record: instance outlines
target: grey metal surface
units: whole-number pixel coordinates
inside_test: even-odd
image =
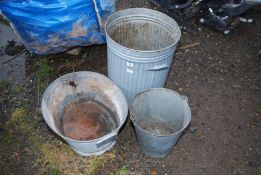
[[[121,90],[108,78],[100,74],[86,71],[76,72],[68,74],[58,78],[47,87],[42,98],[41,109],[44,119],[47,124],[53,131],[64,139],[71,147],[74,150],[81,155],[85,156],[98,155],[103,153],[108,150],[115,144],[118,132],[121,127],[124,123],[127,117],[128,111],[128,105],[125,97]],[[67,137],[64,135],[59,124],[61,120],[62,112],[69,102],[74,101],[78,101],[79,98],[84,99],[93,100],[103,105],[112,111],[117,121],[117,128],[111,132],[97,139],[84,141],[75,140]],[[70,85],[72,80],[76,86],[77,84],[76,88]]]
[[[111,15],[107,20],[105,28],[107,43],[108,73],[109,78],[111,79],[122,89],[126,96],[129,103],[136,94],[144,90],[155,87],[164,87],[176,46],[180,38],[181,34],[178,24],[170,17],[160,12],[153,10],[142,8],[133,8],[119,11]]]
[[[147,90],[139,94],[135,97],[133,101],[130,105],[130,117],[134,125],[136,134],[139,142],[140,147],[144,154],[151,157],[158,158],[162,158],[172,151],[173,147],[176,143],[182,134],[183,130],[187,127],[191,119],[191,111],[189,106],[187,102],[188,101],[187,97],[181,95],[174,91],[168,89],[162,88],[155,88],[153,89]]]

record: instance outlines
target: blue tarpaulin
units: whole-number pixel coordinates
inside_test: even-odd
[[[66,51],[69,48],[76,46],[86,46],[92,44],[101,44],[105,43],[104,24],[106,19],[109,14],[115,11],[115,0],[0,0],[0,9],[2,14],[10,21],[13,28],[19,36],[26,48],[33,53],[42,55]]]

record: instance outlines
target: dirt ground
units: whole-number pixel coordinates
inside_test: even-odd
[[[66,54],[58,54],[45,57],[32,56],[25,53],[7,64],[2,63],[10,58],[1,53],[0,72],[1,83],[0,88],[0,174],[115,174],[115,175],[126,174],[193,175],[250,175],[261,174],[261,128],[260,124],[261,106],[261,61],[257,54],[261,48],[261,14],[250,15],[256,23],[250,24],[242,24],[237,27],[238,33],[231,37],[226,37],[221,34],[202,26],[197,26],[202,29],[194,35],[183,31],[179,47],[194,43],[200,43],[196,46],[186,49],[178,48],[175,55],[167,81],[166,87],[187,96],[192,112],[192,120],[190,125],[170,154],[164,159],[154,159],[144,156],[140,150],[133,128],[129,120],[123,128],[113,149],[104,155],[84,158],[72,152],[67,144],[54,134],[47,126],[43,120],[39,109],[40,99],[45,87],[60,75],[71,72],[73,66],[75,71],[82,70],[94,71],[107,75],[106,50],[106,45],[84,47],[79,56],[74,56]],[[123,9],[133,7],[139,7],[156,8],[145,0],[117,0],[117,9]]]

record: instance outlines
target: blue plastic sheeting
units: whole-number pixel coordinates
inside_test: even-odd
[[[69,48],[76,46],[84,46],[92,44],[101,44],[105,43],[104,24],[108,15],[115,11],[115,0],[0,0],[0,9],[3,15],[7,17],[11,23],[12,26],[28,50],[29,50],[33,53],[42,55],[61,52],[65,51]]]

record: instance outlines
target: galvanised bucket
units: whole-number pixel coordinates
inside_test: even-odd
[[[172,151],[173,147],[182,134],[184,130],[188,125],[191,119],[191,111],[187,101],[188,101],[187,97],[181,95],[174,91],[168,89],[162,88],[156,88],[147,90],[137,95],[132,102],[130,106],[130,117],[134,125],[136,133],[140,147],[144,154],[154,158],[162,158]]]

